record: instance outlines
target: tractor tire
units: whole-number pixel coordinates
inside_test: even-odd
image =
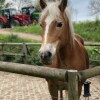
[[[27,20],[25,20],[25,26],[28,26],[29,24]]]
[[[14,19],[13,19],[10,24],[10,28],[13,28],[17,26],[20,26],[20,24],[18,20]]]
[[[0,19],[0,29],[4,27],[4,21],[3,23],[2,19]]]
[[[32,24],[35,25],[39,24],[38,23],[38,21],[39,20],[36,19],[32,20]]]

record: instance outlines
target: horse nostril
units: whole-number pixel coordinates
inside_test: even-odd
[[[52,55],[52,53],[50,52],[43,52],[39,54],[39,55],[42,60],[45,59],[50,59]]]
[[[52,55],[52,53],[51,52],[47,52],[48,57],[51,57]]]

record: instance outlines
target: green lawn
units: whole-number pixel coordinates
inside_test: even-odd
[[[41,33],[41,27],[38,25],[32,25],[30,26],[19,26],[12,29],[13,31],[18,32],[22,32],[32,34],[40,35]]]
[[[75,33],[77,33],[83,37],[85,41],[89,41],[100,42],[100,21],[86,21],[88,22],[84,22],[76,23],[74,25]]]
[[[12,53],[15,54],[23,54],[20,56],[21,55],[16,56],[10,55],[3,55],[3,56],[2,58],[0,55],[0,59],[1,61],[3,57],[3,60],[3,61],[12,62],[20,63],[24,63],[24,58],[25,56],[23,51],[23,47],[21,46],[0,46],[0,50],[2,50],[3,47],[3,53],[12,54]],[[9,43],[25,43],[30,42],[31,43],[35,43],[39,42],[39,41],[27,39],[19,38],[18,36],[14,35],[0,35],[0,42],[4,43],[8,42]],[[27,62],[28,64],[37,65],[41,65],[41,63],[38,56],[38,53],[40,46],[28,46],[28,50],[30,54],[31,55],[27,55]]]
[[[89,41],[100,42],[100,21],[98,20],[94,21],[90,21],[84,22],[74,23],[74,27],[75,33],[79,34],[80,35],[84,38],[85,41]],[[20,32],[22,32],[32,34],[40,35],[41,33],[41,27],[38,25],[30,25],[32,26],[28,26],[20,27],[20,26],[13,29],[13,31]]]
[[[33,40],[34,39],[30,40],[32,39],[27,39],[21,38],[16,35],[1,35],[0,33],[0,42],[6,43],[6,42],[19,43],[24,42],[28,43],[26,42],[31,42],[36,43],[41,41]]]

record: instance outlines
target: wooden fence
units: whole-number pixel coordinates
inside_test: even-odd
[[[0,55],[2,58],[3,59],[4,56],[23,56],[24,63],[27,63],[27,55],[29,55],[28,48],[28,46],[41,46],[41,43],[0,43],[1,48],[0,53]],[[18,46],[22,47],[22,53],[8,53],[4,52],[4,47],[6,46],[10,46],[8,47],[14,46]],[[85,42],[85,46],[100,46],[100,43],[89,42]],[[99,62],[99,60],[89,59],[94,62]],[[2,60],[2,61],[3,61],[4,60]]]
[[[26,65],[22,64],[11,63],[5,62],[0,62],[0,71],[3,71],[15,73],[26,75],[38,77],[52,79],[62,81],[68,81],[68,100],[78,100],[78,81],[90,78],[95,76],[100,75],[100,66],[93,68],[78,72],[77,70],[69,70],[61,69],[51,68],[39,66]],[[26,56],[27,54],[27,46],[39,46],[42,44],[40,43],[0,43],[0,45],[2,48],[2,53],[4,56],[3,47],[6,46],[22,46],[22,49]],[[100,43],[85,43],[85,46],[100,46]],[[19,55],[21,55],[20,53]],[[65,99],[67,100],[67,98]]]
[[[4,62],[0,62],[0,71],[3,71],[8,72],[21,74],[26,75],[33,76],[37,77],[57,80],[62,81],[67,81],[68,83],[68,100],[79,100],[78,97],[78,81],[90,78],[95,76],[100,75],[100,66],[93,68],[78,72],[77,70],[67,70],[63,69],[51,68],[40,66],[35,66],[22,64],[12,63]],[[67,98],[65,99],[67,100]]]

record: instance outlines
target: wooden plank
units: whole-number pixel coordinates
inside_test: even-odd
[[[79,100],[78,93],[78,71],[76,70],[69,70],[68,73],[68,100]]]
[[[62,81],[66,81],[66,80],[67,76],[66,78],[67,74],[67,70],[63,69],[51,68],[39,66],[28,65],[22,64],[12,63],[4,62],[0,62],[0,71],[10,72],[15,73],[26,75],[37,77],[39,77],[44,78],[57,80]]]
[[[100,46],[100,43],[92,42],[85,42],[85,46]]]
[[[23,56],[23,54],[19,53],[21,54],[13,53],[2,53],[4,54],[0,53],[0,56]]]
[[[22,43],[0,43],[0,46],[4,45],[5,46],[22,46],[24,44]],[[34,46],[32,45],[37,46],[41,46],[41,43],[23,43],[28,46]]]
[[[4,45],[1,45],[1,58],[0,56],[1,60],[2,62],[4,59],[4,55],[3,57],[4,53]]]
[[[5,45],[8,46],[8,45],[11,46],[20,46],[24,44],[22,43],[0,43],[0,46],[4,45],[5,47]],[[85,42],[85,46],[100,46],[100,43],[94,42]],[[35,45],[33,46],[41,46],[41,43],[24,43],[29,46]]]
[[[84,80],[90,78],[100,75],[100,66],[99,66],[85,70],[79,72],[79,78],[80,80]]]
[[[23,55],[24,64],[27,64],[27,58],[28,52],[27,47],[25,43],[23,43],[22,48],[22,52],[24,56]]]

